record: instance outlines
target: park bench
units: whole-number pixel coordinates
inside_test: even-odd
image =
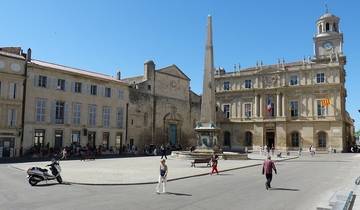
[[[211,166],[210,161],[212,159],[208,158],[202,158],[200,159],[199,157],[198,159],[194,159],[191,163],[191,167],[195,167],[195,164],[200,163],[207,163],[208,168],[209,167]]]

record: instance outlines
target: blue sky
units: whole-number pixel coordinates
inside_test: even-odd
[[[113,75],[120,68],[123,77],[142,75],[144,60],[153,59],[158,69],[175,63],[191,80],[191,87],[194,92],[201,94],[204,56],[206,20],[208,14],[213,15],[213,35],[215,66],[221,66],[228,70],[232,70],[235,63],[245,67],[254,66],[257,60],[261,60],[266,64],[276,64],[278,58],[284,58],[286,62],[301,60],[305,56],[313,55],[313,38],[317,18],[325,12],[325,3],[328,3],[329,11],[341,18],[340,28],[344,35],[344,51],[347,56],[347,63],[346,67],[347,109],[356,121],[357,129],[360,125],[360,96],[357,92],[360,88],[360,61],[359,57],[360,41],[360,1],[354,0],[307,0],[298,1],[280,0],[253,0],[249,1],[231,0],[224,1],[216,0],[101,0],[64,0],[60,1],[42,0],[25,1],[13,0],[0,0],[0,46],[17,46],[33,49],[33,58]]]

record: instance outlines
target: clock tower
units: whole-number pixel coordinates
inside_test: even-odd
[[[314,38],[314,51],[316,59],[324,59],[328,58],[337,54],[341,56],[343,55],[343,35],[340,31],[339,26],[340,18],[326,11],[326,13],[319,18],[316,23],[317,28],[317,32]]]

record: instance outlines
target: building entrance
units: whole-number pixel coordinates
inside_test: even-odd
[[[96,148],[95,141],[96,143],[96,132],[90,131],[88,133],[88,143],[90,147],[95,148]]]
[[[271,131],[272,132],[266,132],[266,144],[268,148],[273,148],[271,147],[275,146],[275,132]]]
[[[55,130],[55,139],[54,148],[58,150],[60,150],[63,146],[63,131],[61,130]]]
[[[169,124],[169,139],[170,145],[174,146],[175,145],[177,144],[177,128],[176,124]]]
[[[0,158],[3,157],[13,157],[14,153],[14,146],[15,138],[13,137],[0,137]]]

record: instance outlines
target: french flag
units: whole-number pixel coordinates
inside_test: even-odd
[[[267,111],[270,112],[272,111],[272,106],[271,101],[269,101],[267,107]]]

